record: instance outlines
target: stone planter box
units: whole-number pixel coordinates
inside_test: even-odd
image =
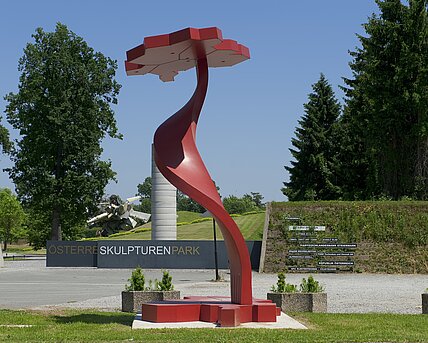
[[[422,313],[424,314],[428,314],[428,293],[423,293],[422,296]]]
[[[175,300],[180,299],[180,291],[122,291],[122,312],[141,312],[141,308],[143,303],[148,303],[156,301],[171,300]]]
[[[315,312],[322,313],[327,312],[327,293],[268,293],[266,298],[274,302],[279,308],[280,306],[282,312]]]

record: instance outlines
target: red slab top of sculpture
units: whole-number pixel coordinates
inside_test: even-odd
[[[173,33],[147,37],[144,38],[144,43],[132,49],[127,52],[126,71],[128,75],[143,75],[149,73],[158,75],[162,81],[173,81],[175,76],[181,71],[185,71],[194,67],[197,65],[197,60],[201,58],[206,58],[208,63],[208,67],[217,67],[232,66],[250,58],[249,49],[233,40],[222,38],[221,30],[215,27],[198,29],[196,28],[187,28]]]
[[[184,193],[210,211],[218,224],[224,238],[229,260],[231,275],[231,303],[237,306],[246,305],[256,308],[256,302],[253,305],[251,265],[249,254],[244,238],[236,224],[224,208],[216,188],[197,150],[195,141],[197,124],[206,94],[208,83],[208,67],[231,66],[250,58],[249,49],[233,40],[223,39],[221,31],[216,27],[199,29],[189,28],[165,35],[146,37],[143,44],[132,49],[127,52],[126,70],[128,75],[157,74],[162,81],[173,81],[175,76],[181,71],[196,67],[197,71],[197,86],[191,99],[177,112],[160,125],[154,136],[154,153],[156,165],[167,180]],[[186,311],[186,304],[178,305],[181,311]],[[161,321],[167,315],[160,315],[156,320]],[[264,317],[258,313],[257,318]]]

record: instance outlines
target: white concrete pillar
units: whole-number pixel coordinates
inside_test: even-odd
[[[151,205],[151,240],[177,240],[177,235],[176,222],[177,218],[176,207],[176,189],[160,172],[156,165],[154,158],[154,150],[152,146],[152,182]]]

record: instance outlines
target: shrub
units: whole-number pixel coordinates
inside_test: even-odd
[[[207,221],[211,221],[212,219],[213,218],[205,217],[207,218],[202,218],[196,219],[191,221],[190,224],[193,224]]]
[[[172,277],[169,273],[167,270],[163,271],[163,276],[161,281],[157,282],[157,289],[161,291],[170,291],[174,290],[174,287],[172,283]]]
[[[300,285],[300,292],[307,293],[319,293],[324,291],[324,288],[320,285],[318,281],[317,281],[311,276],[309,276],[307,281],[304,277],[302,280],[302,282]]]
[[[242,213],[242,215],[250,215],[254,214],[265,213],[265,210],[254,210],[256,211],[251,211]]]
[[[133,230],[134,233],[138,233],[142,232],[151,231],[151,228],[140,228]]]
[[[251,200],[245,197],[241,198],[236,197],[236,196],[231,195],[229,196],[224,198],[223,200],[223,204],[225,208],[228,213],[238,214],[242,214],[242,213],[251,211],[255,211],[258,209],[254,202]]]
[[[180,222],[176,224],[177,228],[179,226],[187,225],[190,225],[192,223],[188,222]]]
[[[89,228],[84,232],[85,236],[84,238],[92,238],[97,237],[97,232],[101,229],[97,227],[92,227],[94,228]]]
[[[125,285],[125,290],[128,291],[144,291],[145,289],[145,278],[141,268],[137,267],[132,273],[130,278],[128,280],[130,283],[130,285]]]
[[[284,272],[280,272],[279,274],[278,272],[278,280],[276,286],[274,285],[272,286],[271,291],[277,293],[292,293],[297,292],[297,286],[292,284],[289,284],[285,282],[286,277]]]

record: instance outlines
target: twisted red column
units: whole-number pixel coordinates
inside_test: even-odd
[[[157,130],[154,137],[155,162],[160,171],[170,183],[211,212],[219,227],[224,238],[229,260],[231,276],[231,302],[238,304],[252,304],[252,285],[251,264],[248,250],[243,237],[237,225],[225,210],[216,188],[204,164],[196,147],[196,127],[206,94],[208,83],[208,67],[206,58],[202,58],[197,61],[197,87],[191,99],[177,112],[163,123]]]

